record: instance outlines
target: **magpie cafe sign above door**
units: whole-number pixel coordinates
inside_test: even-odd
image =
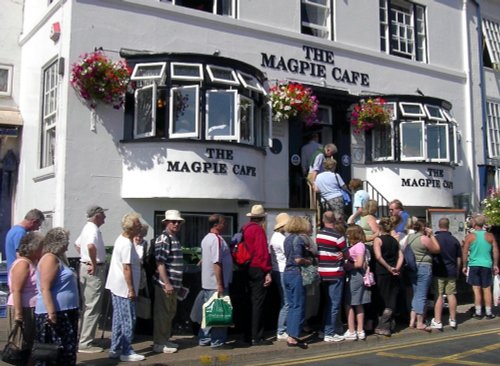
[[[357,85],[366,87],[370,87],[369,74],[357,71],[343,68],[335,64],[335,55],[332,51],[310,46],[303,45],[302,48],[304,54],[303,59],[289,58],[273,54],[268,54],[261,51],[261,67],[296,74],[327,80],[332,79],[338,82],[353,85]]]

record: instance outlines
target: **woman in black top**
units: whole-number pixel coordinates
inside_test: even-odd
[[[389,218],[382,218],[379,222],[380,236],[374,239],[374,245],[373,247],[376,260],[375,271],[381,303],[379,323],[375,331],[376,334],[391,336],[391,324],[393,312],[396,306],[396,301],[399,288],[399,278],[401,266],[403,265],[403,255],[398,242],[395,238],[390,235],[392,229],[392,225]]]

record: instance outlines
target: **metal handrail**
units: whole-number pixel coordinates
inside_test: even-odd
[[[364,181],[364,189],[368,192],[371,199],[376,200],[378,204],[377,217],[379,218],[389,216],[389,200],[384,197],[370,182],[366,181]]]

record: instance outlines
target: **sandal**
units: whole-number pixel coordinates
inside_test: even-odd
[[[432,328],[429,326],[426,326],[422,327],[415,327],[416,330],[427,332],[429,333],[432,332]]]

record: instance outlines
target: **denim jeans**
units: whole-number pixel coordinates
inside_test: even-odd
[[[286,322],[287,326],[287,332],[289,336],[297,338],[299,337],[305,316],[305,298],[306,296],[304,287],[302,284],[302,277],[299,271],[291,270],[293,271],[285,271],[283,275],[283,280],[285,287],[285,294],[287,298],[289,308]]]
[[[289,306],[287,298],[285,294],[285,287],[283,279],[283,272],[273,271],[272,276],[273,282],[277,285],[280,297],[280,304],[281,306],[278,318],[277,329],[277,333],[281,335],[287,331],[286,323]]]
[[[333,281],[328,281],[322,282],[323,289],[326,294],[326,298],[327,302],[325,307],[324,318],[324,336],[333,336],[337,331],[337,323],[342,303],[342,299],[344,282],[344,278],[340,278],[339,280]]]
[[[227,327],[208,327],[206,328],[200,328],[198,335],[199,339],[199,346],[207,346],[209,345],[214,348],[225,344],[227,337]],[[203,297],[203,303],[209,300],[216,291],[217,290],[208,290],[202,289]],[[229,292],[225,288],[224,295],[225,295]]]
[[[432,278],[432,268],[431,264],[421,263],[417,265],[417,272],[412,274],[411,279],[412,286],[413,290],[413,296],[411,305],[413,311],[418,314],[424,314],[427,300],[427,296],[430,285]]]

